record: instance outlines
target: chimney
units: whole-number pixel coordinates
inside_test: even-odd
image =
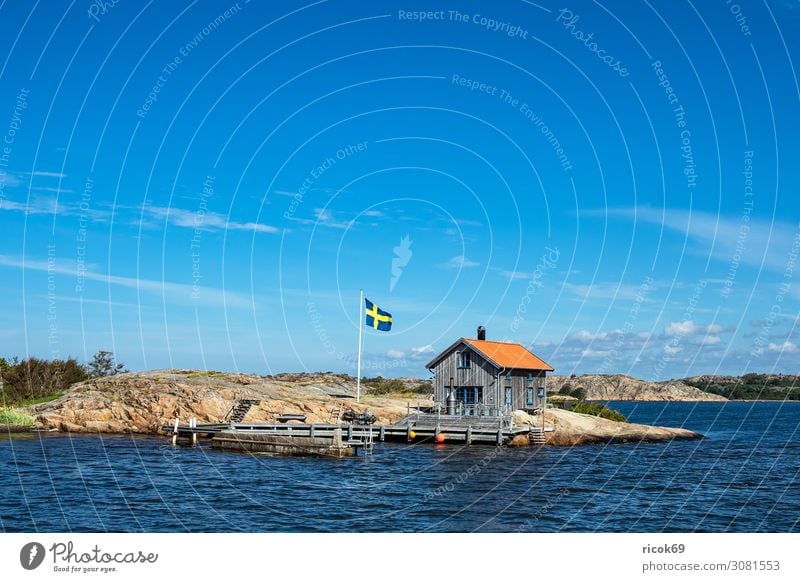
[[[477,329],[477,339],[480,340],[486,340],[486,331],[484,326],[479,326]]]

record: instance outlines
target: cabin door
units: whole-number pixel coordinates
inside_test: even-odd
[[[483,387],[467,386],[462,386],[457,388],[456,389],[456,399],[458,403],[458,407],[462,414],[471,415],[476,415],[479,405],[483,404]]]

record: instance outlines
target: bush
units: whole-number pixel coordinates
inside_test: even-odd
[[[32,357],[21,361],[15,358],[9,361],[4,359],[0,360],[0,403],[5,404],[16,404],[49,398],[61,393],[72,384],[87,379],[86,370],[73,357],[63,361],[58,359],[50,361]]]
[[[419,394],[433,394],[433,388],[432,384],[421,383],[416,386],[410,390],[412,393]]]
[[[371,393],[377,395],[382,395],[400,393],[429,394],[433,392],[432,384],[420,383],[415,386],[410,388],[400,380],[396,379],[387,379],[379,376],[374,378],[362,377],[362,384],[370,388]]]
[[[572,412],[596,416],[610,420],[620,422],[628,422],[627,418],[617,411],[598,403],[588,402],[577,402],[571,409]]]

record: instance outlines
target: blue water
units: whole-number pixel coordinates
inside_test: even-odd
[[[378,445],[372,458],[328,459],[282,458],[213,451],[207,447],[172,447],[166,438],[113,436],[0,435],[0,530],[7,531],[498,531],[617,531],[783,532],[800,531],[800,403],[619,403],[612,404],[634,422],[686,427],[708,435],[704,440],[661,444],[627,444],[507,449],[484,446]]]

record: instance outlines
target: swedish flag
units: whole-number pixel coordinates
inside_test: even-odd
[[[390,331],[392,323],[392,315],[380,309],[366,298],[365,297],[366,311],[366,325],[375,329],[382,331]]]

